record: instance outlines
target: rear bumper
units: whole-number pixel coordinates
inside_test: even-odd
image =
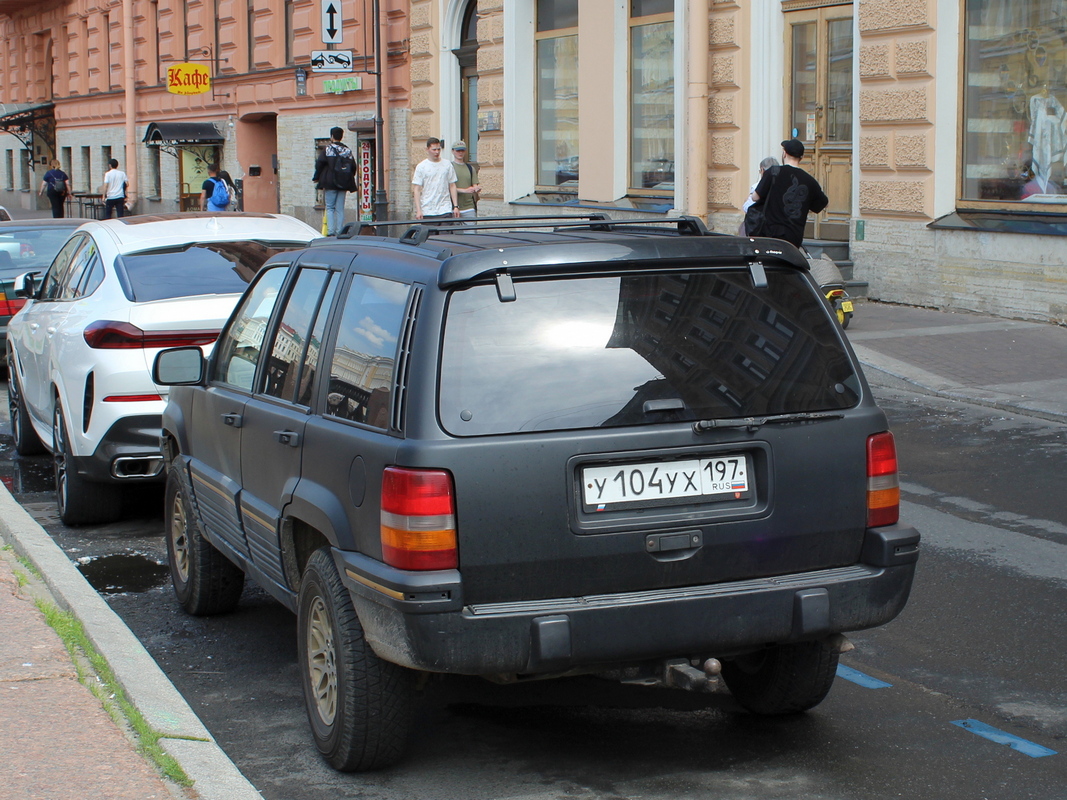
[[[79,475],[93,482],[119,482],[124,483],[162,480],[163,463],[160,442],[162,416],[157,413],[119,418],[108,430],[102,438],[91,456],[75,457],[74,461]]]
[[[898,525],[866,531],[862,564],[820,571],[703,586],[475,606],[464,605],[459,572],[410,573],[396,570],[356,553],[334,550],[336,565],[350,593],[369,643],[381,657],[408,667],[428,671],[477,675],[555,672],[672,657],[729,656],[768,644],[803,640],[881,625],[897,616],[908,600],[918,554],[919,533],[911,527]]]

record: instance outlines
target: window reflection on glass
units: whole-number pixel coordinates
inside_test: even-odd
[[[577,187],[578,175],[578,37],[573,35],[543,39],[537,41],[537,99],[538,183],[542,185]]]
[[[267,324],[275,306],[280,288],[285,278],[288,265],[279,265],[265,271],[242,303],[239,311],[217,341],[213,375],[213,379],[247,391],[251,391],[256,367],[262,350]]]
[[[371,277],[356,275],[353,279],[345,304],[330,365],[327,401],[327,414],[381,428],[388,428],[398,342],[403,326],[409,288],[406,284]]]
[[[536,29],[539,32],[571,28],[578,26],[578,0],[537,0]]]
[[[674,11],[674,0],[631,0],[631,17],[639,17],[670,13]]]
[[[1067,26],[1067,13],[1061,0],[967,0],[966,11],[964,123],[962,197],[967,200],[1037,203],[1067,203],[1064,172],[1067,159],[1067,47],[1063,33]]]
[[[792,31],[792,55],[793,91],[791,101],[791,127],[797,129],[800,138],[805,138],[806,126],[808,115],[815,113],[817,101],[816,68],[816,24],[812,22],[794,25]]]
[[[635,188],[662,190],[674,190],[674,118],[673,21],[631,27],[631,186]]]
[[[859,401],[859,380],[839,342],[835,324],[801,274],[793,270],[770,269],[767,289],[754,289],[747,270],[516,282],[516,301],[501,304],[494,286],[477,286],[453,293],[449,302],[442,353],[439,410],[444,427],[452,434],[475,436],[533,430],[552,430],[658,424],[664,422],[846,408]],[[647,401],[675,400],[669,413],[647,413]]]
[[[319,309],[329,307],[334,274],[321,269],[302,269],[287,301],[271,347],[271,355],[267,365],[264,392],[271,396],[292,402],[296,396],[298,379],[306,405],[321,343],[322,318],[326,314]],[[311,329],[317,319],[316,331]]]
[[[853,57],[852,18],[830,20],[828,27],[828,57],[829,55],[826,136],[828,142],[852,142],[852,73]]]

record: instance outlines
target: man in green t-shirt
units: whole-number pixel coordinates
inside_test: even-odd
[[[467,152],[467,144],[461,140],[455,143],[452,149],[453,155],[453,165],[456,175],[457,202],[461,218],[472,218],[477,216],[477,203],[481,189],[478,179],[477,167],[466,162]]]

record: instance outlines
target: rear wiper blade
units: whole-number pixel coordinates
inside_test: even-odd
[[[805,412],[757,417],[731,418],[702,420],[694,423],[693,427],[694,433],[701,433],[718,428],[743,428],[750,431],[754,431],[766,424],[773,424],[824,420],[841,418],[845,415],[840,412]]]

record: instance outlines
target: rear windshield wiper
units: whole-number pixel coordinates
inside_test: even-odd
[[[693,427],[694,433],[701,433],[718,428],[744,428],[751,432],[756,430],[766,424],[773,424],[824,420],[841,418],[845,415],[840,412],[804,412],[756,417],[730,418],[702,420],[694,423]]]

